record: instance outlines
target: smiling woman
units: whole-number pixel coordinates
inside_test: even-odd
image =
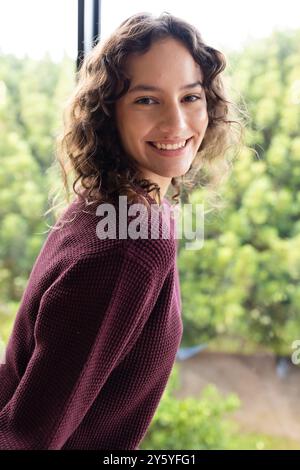
[[[79,197],[86,200],[112,201],[118,194],[126,194],[129,199],[137,200],[136,184],[152,194],[160,204],[170,184],[176,190],[172,197],[178,204],[182,189],[191,189],[201,182],[203,169],[216,161],[220,162],[217,171],[223,173],[228,151],[242,143],[243,127],[238,108],[228,99],[221,74],[226,65],[225,57],[221,52],[205,44],[198,30],[185,21],[165,12],[156,18],[147,13],[136,14],[126,20],[104,41],[100,41],[85,59],[79,72],[77,86],[65,112],[65,130],[58,142],[57,159],[61,168],[68,199],[70,181]]]

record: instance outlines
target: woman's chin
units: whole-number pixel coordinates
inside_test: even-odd
[[[175,168],[169,171],[162,175],[160,176],[170,177],[168,178],[179,177],[183,176],[189,171],[190,167],[190,163],[189,165],[185,165],[180,168],[176,169]]]

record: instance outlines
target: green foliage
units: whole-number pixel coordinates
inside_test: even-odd
[[[233,394],[223,398],[213,385],[207,387],[199,398],[192,398],[178,399],[172,394],[178,385],[178,371],[175,365],[173,369],[168,386],[165,391],[156,413],[144,439],[140,448],[150,450],[167,449],[171,450],[176,449],[222,449],[227,448],[234,437],[233,430],[233,426],[226,418],[227,414],[237,409],[240,404],[238,398]]]
[[[46,235],[47,226],[45,222],[54,222],[43,218],[43,214],[48,208],[48,189],[54,177],[49,168],[54,158],[54,140],[61,122],[62,107],[74,84],[74,63],[66,58],[59,64],[53,63],[48,56],[39,61],[19,59],[11,55],[5,55],[1,57],[0,72],[0,130],[1,134],[0,147],[1,164],[0,171],[0,278],[1,282],[0,293],[2,302],[19,301],[24,290],[29,275]]]

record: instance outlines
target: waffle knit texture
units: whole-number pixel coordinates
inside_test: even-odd
[[[137,449],[153,418],[173,367],[183,331],[177,257],[177,244],[174,234],[174,224],[168,239],[98,239],[96,226],[100,219],[91,208],[82,210],[82,203],[77,199],[70,203],[63,215],[64,219],[75,219],[60,230],[51,229],[34,264],[15,319],[12,332],[7,345],[4,363],[0,365],[0,450],[63,449]],[[159,234],[163,223],[159,220]],[[170,204],[165,198],[163,204]],[[147,195],[149,202],[154,201]]]

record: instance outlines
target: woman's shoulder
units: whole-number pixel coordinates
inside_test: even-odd
[[[49,240],[62,255],[77,259],[84,257],[109,257],[113,259],[124,256],[129,257],[146,267],[152,268],[167,269],[174,259],[176,252],[176,244],[174,237],[173,222],[169,216],[168,204],[164,203],[161,207],[152,203],[151,198],[148,199],[151,204],[148,208],[130,203],[120,197],[118,207],[114,204],[110,205],[103,203],[95,203],[87,205],[76,199],[70,203],[61,216],[57,223],[57,229],[53,230]]]

